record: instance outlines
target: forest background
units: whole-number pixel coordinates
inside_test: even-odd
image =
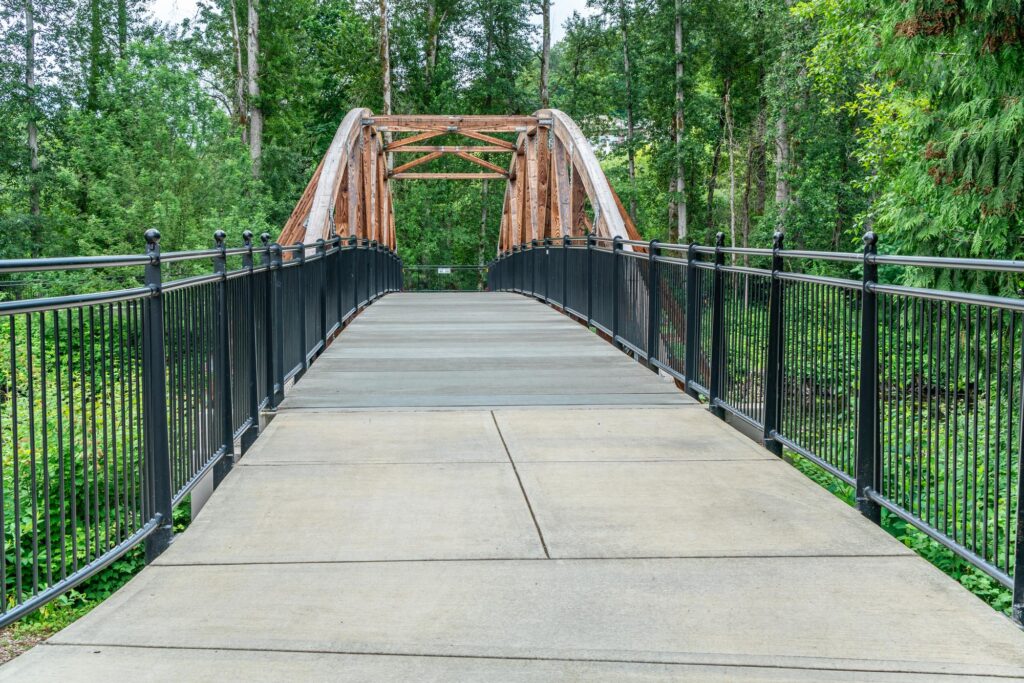
[[[557,29],[562,37],[551,45],[550,0],[201,0],[193,17],[174,25],[159,22],[140,0],[0,0],[0,256],[16,257],[141,251],[141,231],[155,226],[169,249],[208,247],[214,230],[225,229],[235,242],[243,229],[277,234],[345,113],[356,105],[397,113],[527,114],[547,104],[568,112],[598,148],[605,170],[646,239],[709,243],[720,229],[731,244],[767,246],[775,229],[784,228],[789,246],[810,249],[853,250],[867,227],[879,232],[883,252],[1014,258],[1024,257],[1021,224],[1024,183],[1024,2],[964,0],[591,0]],[[484,263],[494,256],[503,188],[492,183],[422,181],[398,184],[395,205],[400,251],[407,263]]]

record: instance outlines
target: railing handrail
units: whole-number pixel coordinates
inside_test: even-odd
[[[943,268],[955,270],[973,270],[1024,273],[1024,262],[1019,260],[886,254],[872,254],[865,257],[864,253],[814,250],[781,250],[777,253],[784,259],[837,262],[859,264],[866,262],[882,266],[916,267],[921,268]],[[660,251],[671,251],[685,253],[692,249],[699,255],[714,256],[717,247],[697,243],[647,242],[632,240],[618,240],[622,245],[646,248],[653,247]],[[753,257],[770,258],[776,253],[771,248],[723,246],[716,251],[722,254]],[[572,245],[586,245],[590,240],[595,249],[611,252],[614,238],[593,235],[589,236],[564,238]],[[542,247],[544,243],[532,244],[528,242],[516,246],[519,251]],[[515,250],[508,250],[498,254],[495,260],[509,257]],[[563,241],[553,240],[547,246],[561,246]]]

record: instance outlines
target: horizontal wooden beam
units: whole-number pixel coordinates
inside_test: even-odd
[[[514,149],[501,146],[485,145],[452,146],[444,145],[411,145],[395,148],[394,145],[389,145],[384,148],[386,152],[404,153],[421,152],[430,152],[453,153],[463,152],[468,153],[512,153]]]
[[[503,173],[450,173],[442,172],[440,173],[401,173],[390,176],[390,180],[474,180],[497,179],[503,179],[507,178],[507,174]]]
[[[469,131],[514,132],[537,126],[540,120],[533,116],[460,116],[438,115],[386,115],[372,117],[367,121],[378,129],[396,131],[435,131],[454,132]]]

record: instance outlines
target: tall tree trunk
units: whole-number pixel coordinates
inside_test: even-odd
[[[550,104],[549,85],[550,54],[551,42],[550,11],[550,0],[542,0],[543,28],[543,38],[540,71],[540,100],[541,108],[548,108]]]
[[[89,0],[90,20],[89,45],[89,64],[87,78],[87,109],[95,112],[98,108],[99,86],[103,37],[99,0]]]
[[[761,216],[764,214],[767,198],[767,153],[766,144],[767,122],[767,104],[766,99],[762,98],[761,107],[755,122],[751,164],[748,170],[748,175],[753,172],[756,183],[756,189],[753,215]]]
[[[725,98],[731,87],[730,79],[726,79],[723,91],[722,103],[720,108],[719,119],[719,135],[713,156],[711,168],[708,181],[708,189],[706,207],[706,224],[709,230],[714,228],[714,216],[713,209],[714,195],[717,184],[723,141],[725,134]]]
[[[249,145],[253,177],[260,178],[262,155],[263,115],[260,103],[259,70],[259,17],[258,0],[248,0],[248,35],[247,48],[249,115]]]
[[[32,0],[25,0],[24,8],[26,62],[25,80],[27,101],[26,106],[28,116],[27,129],[27,144],[29,155],[29,184],[30,214],[34,217],[38,217],[40,213],[40,206],[38,178],[39,165],[38,154],[38,132],[36,118],[35,77],[35,42],[34,9]],[[32,232],[32,248],[34,252],[38,249],[39,240],[38,229],[38,221],[33,221]]]
[[[732,247],[736,247],[736,207],[735,154],[733,117],[731,107],[731,94],[730,89],[727,85],[724,98],[724,109],[728,149],[729,181],[730,235],[730,242]],[[732,254],[732,262],[735,263],[735,254]]]
[[[676,194],[675,207],[677,236],[680,243],[686,243],[688,230],[688,217],[684,161],[682,143],[685,133],[684,100],[684,86],[682,14],[682,0],[675,0],[675,24],[674,28],[675,38],[675,101],[674,134],[676,169],[675,185],[674,190]]]
[[[623,46],[623,60],[624,78],[626,90],[627,140],[628,171],[631,187],[631,192],[629,204],[629,213],[632,220],[636,223],[636,180],[634,140],[635,134],[633,104],[633,94],[630,59],[628,15],[626,0],[619,0],[619,14],[620,28]]]
[[[427,0],[426,10],[427,14],[427,29],[426,52],[425,75],[425,91],[428,107],[432,97],[431,91],[436,64],[439,38],[439,26],[440,22],[437,17],[436,0]]]
[[[782,100],[776,125],[775,154],[775,166],[776,178],[775,199],[777,211],[777,228],[784,229],[785,219],[791,197],[791,188],[789,178],[789,168],[792,152],[789,136],[788,109],[787,93],[784,89],[781,94]],[[784,69],[788,60],[788,50],[784,48],[781,58]],[[792,5],[792,0],[784,0],[788,12]]]
[[[237,12],[237,0],[230,1],[232,35],[236,69],[235,80],[235,92],[234,97],[235,117],[240,129],[242,142],[248,146],[248,135],[245,93],[246,83],[243,65],[242,50]]]
[[[127,0],[117,0],[117,19],[118,41],[118,52],[119,58],[123,59],[125,55],[127,43],[128,21]]]
[[[788,176],[791,152],[787,116],[787,108],[785,104],[780,110],[778,119],[776,123],[775,158],[776,185],[775,192],[775,201],[777,209],[777,224],[780,229],[784,227],[786,214],[790,200],[791,190]]]
[[[382,77],[383,114],[388,115],[392,114],[392,98],[389,29],[388,4],[387,0],[379,0],[380,16],[380,53]],[[386,158],[387,170],[390,171],[393,167],[394,154],[389,152]],[[385,132],[384,137],[386,145],[392,143],[392,136],[391,132]]]

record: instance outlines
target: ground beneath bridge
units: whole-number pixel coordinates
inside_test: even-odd
[[[506,294],[390,295],[363,312],[291,391],[279,414],[189,528],[159,560],[85,618],[0,670],[5,680],[417,680],[932,681],[942,676],[1000,680],[1024,675],[1024,637],[1011,623],[836,499],[584,328],[538,302]]]

